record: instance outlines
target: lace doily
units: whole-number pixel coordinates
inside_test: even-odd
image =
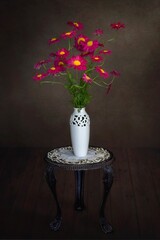
[[[103,162],[111,157],[110,153],[106,149],[95,147],[90,147],[88,151],[88,154],[84,157],[76,157],[73,153],[72,147],[68,146],[70,147],[65,147],[57,148],[48,152],[47,157],[50,161],[58,163],[71,164],[87,164]]]

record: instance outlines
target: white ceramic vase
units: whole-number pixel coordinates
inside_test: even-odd
[[[73,150],[74,155],[78,157],[83,157],[87,155],[89,145],[90,133],[90,120],[89,116],[85,110],[85,108],[80,108],[82,109],[76,108],[74,108],[74,110],[70,118],[70,128],[71,142]]]

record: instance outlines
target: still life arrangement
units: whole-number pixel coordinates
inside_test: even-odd
[[[104,30],[97,28],[92,34],[92,38],[83,33],[84,27],[81,22],[73,22],[69,21],[67,23],[69,30],[60,34],[59,37],[55,36],[49,39],[48,44],[53,50],[46,59],[41,60],[33,66],[37,71],[37,72],[33,79],[41,84],[52,84],[50,85],[60,84],[70,92],[71,100],[74,110],[70,118],[70,125],[71,141],[74,155],[78,157],[83,157],[87,155],[90,133],[90,119],[85,109],[87,105],[92,99],[89,89],[94,85],[98,87],[104,88],[106,95],[110,92],[114,79],[120,76],[120,74],[116,69],[108,70],[105,61],[113,51],[107,48],[103,42],[101,42],[101,37],[105,35]],[[116,31],[125,28],[124,24],[120,22],[110,24],[110,28]],[[107,39],[108,35],[106,38],[106,43],[115,40],[112,38]],[[65,45],[61,47],[63,43]]]

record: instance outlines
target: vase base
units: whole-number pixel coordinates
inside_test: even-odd
[[[73,155],[78,158],[82,158],[87,157],[88,153],[88,150],[86,154],[75,154],[73,150]]]

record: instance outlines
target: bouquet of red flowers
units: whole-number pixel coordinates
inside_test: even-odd
[[[54,37],[49,40],[48,44],[52,46],[58,45],[59,41],[64,41],[65,47],[61,48],[56,48],[55,52],[51,52],[48,58],[44,60],[42,60],[35,64],[34,69],[40,70],[43,66],[44,72],[41,71],[34,76],[33,79],[42,83],[58,84],[62,84],[69,92],[71,94],[73,107],[78,108],[83,108],[89,103],[91,99],[91,95],[88,90],[94,84],[98,86],[106,88],[107,93],[108,93],[115,77],[117,77],[121,74],[117,71],[113,70],[109,72],[105,69],[104,65],[105,57],[111,54],[111,50],[105,48],[104,44],[100,42],[100,38],[105,32],[101,29],[96,29],[93,34],[95,39],[92,39],[87,36],[83,34],[83,24],[79,22],[70,22],[70,21],[66,23],[71,27],[70,31],[64,32],[58,37]],[[113,29],[118,30],[125,27],[125,25],[119,22],[117,23],[113,23],[109,26]],[[108,41],[112,41],[114,39],[108,39]]]

